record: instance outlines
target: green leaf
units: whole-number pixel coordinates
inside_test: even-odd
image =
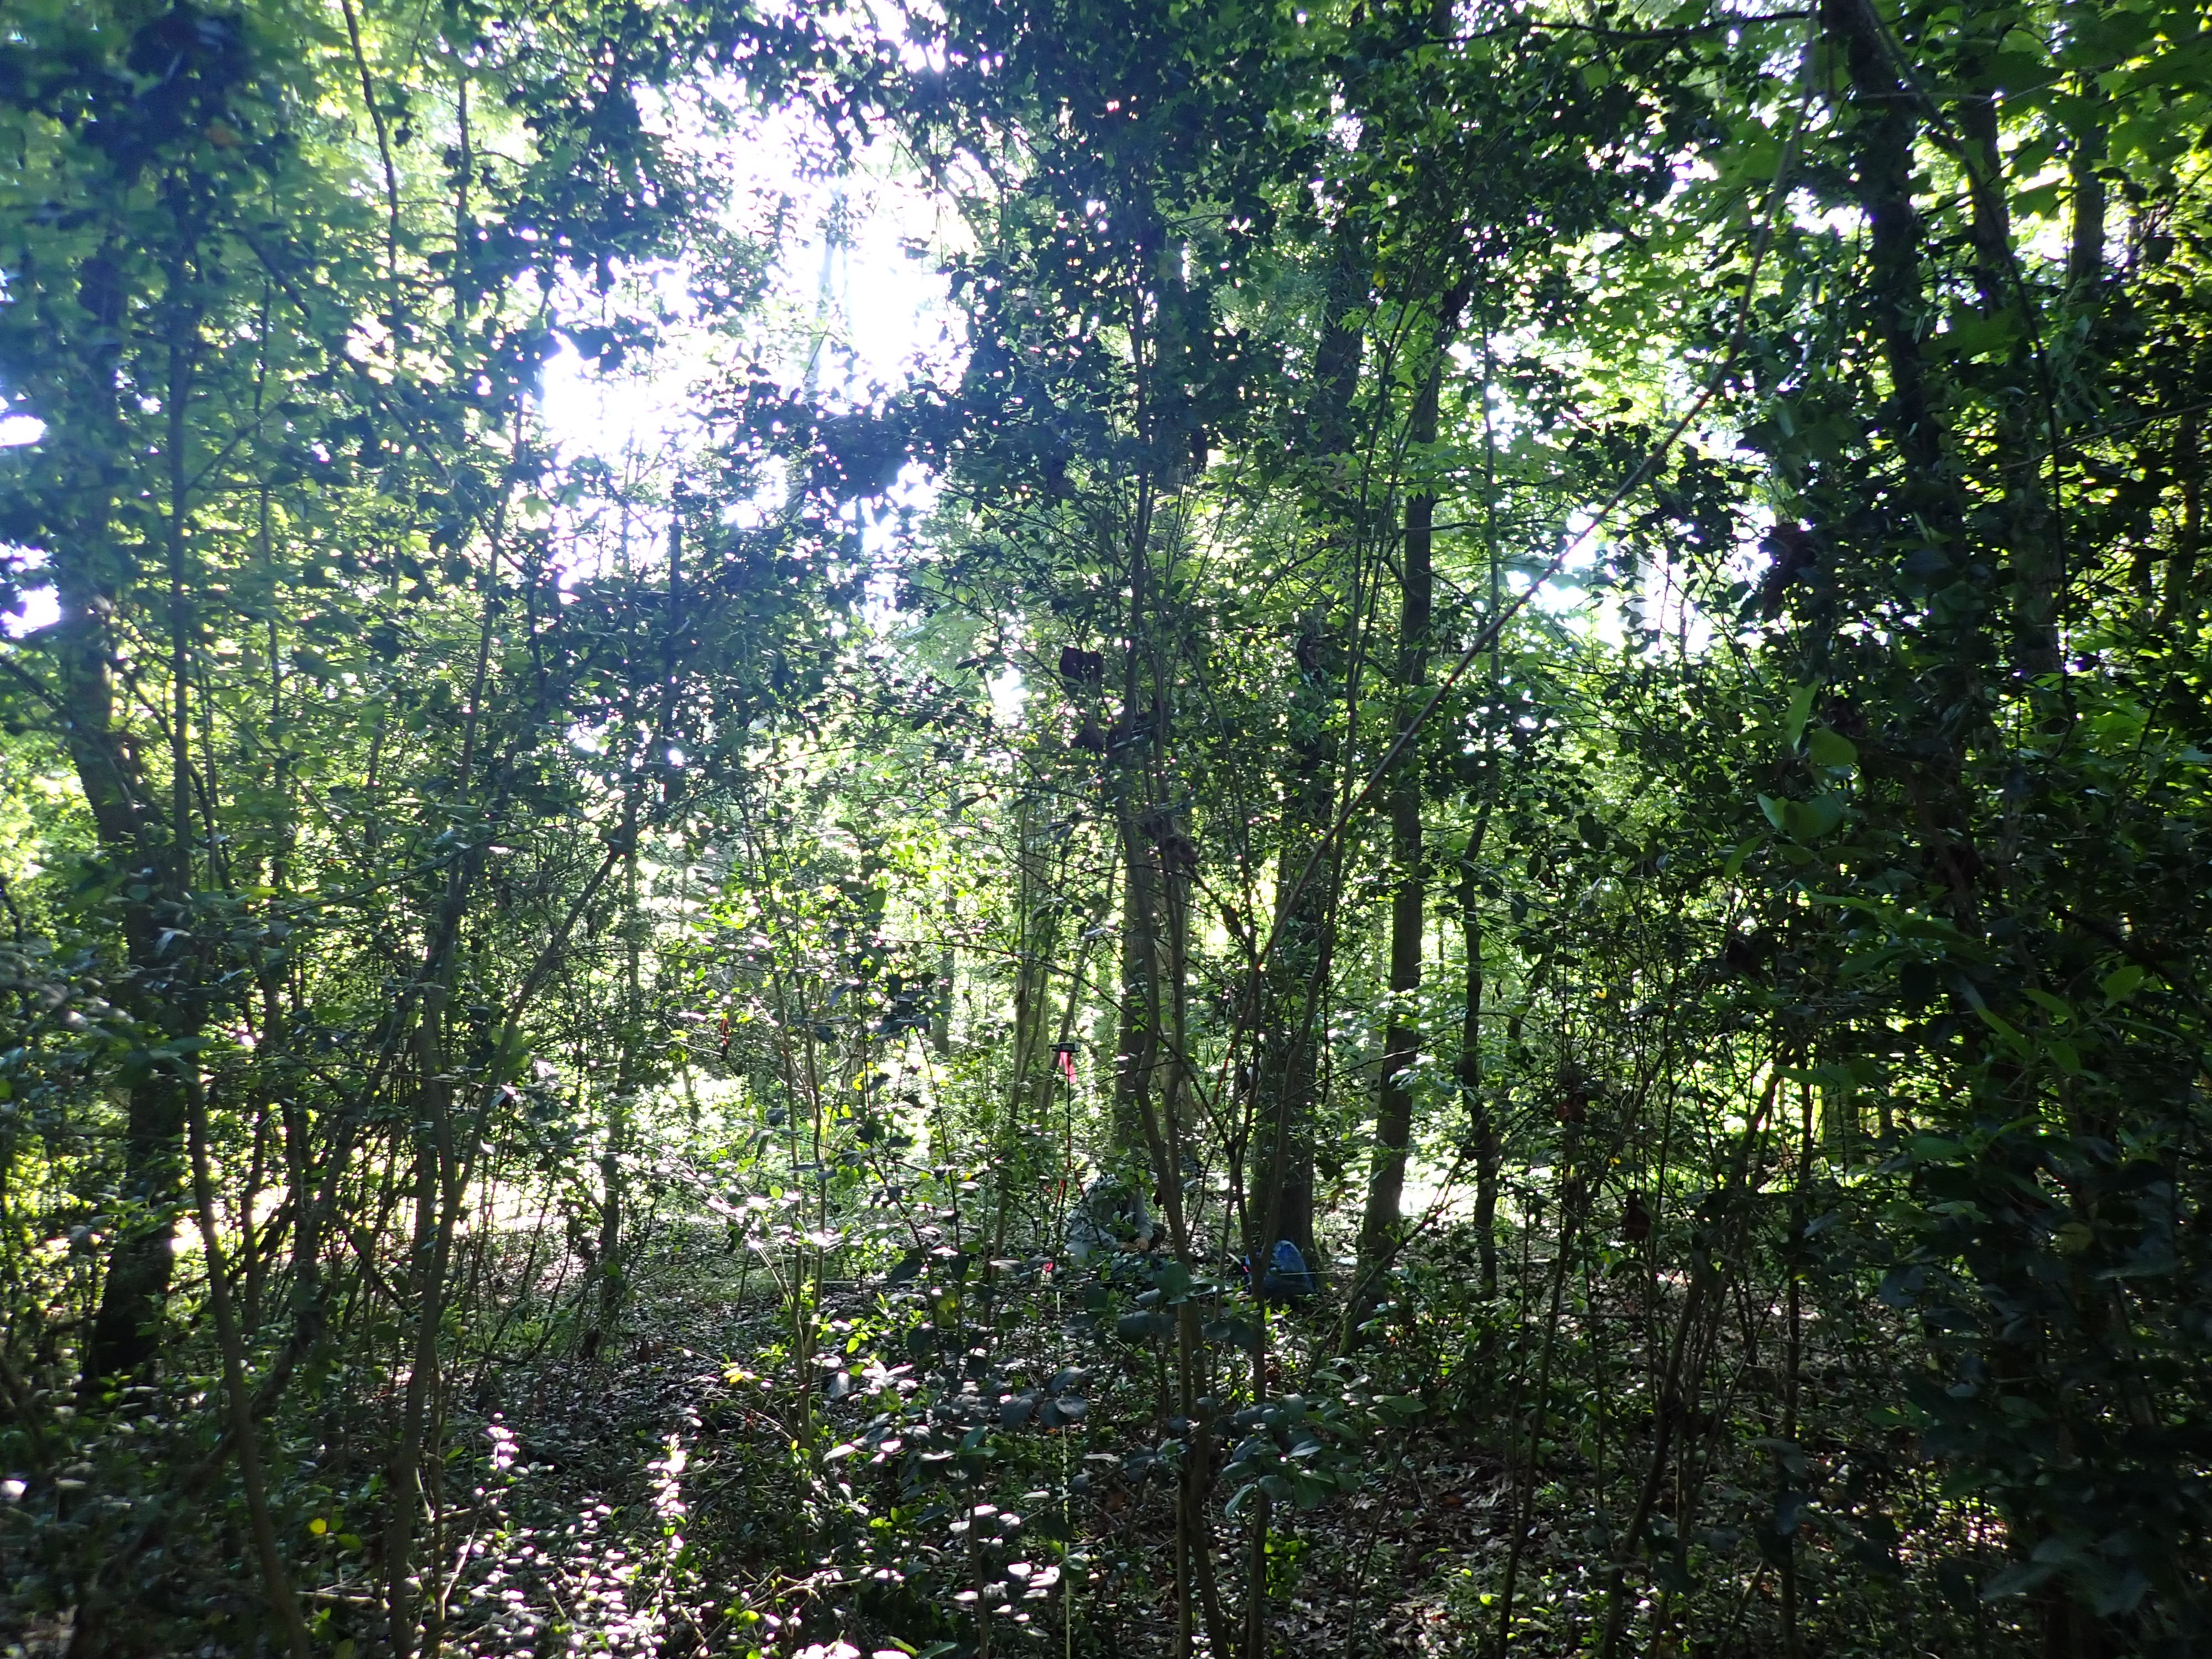
[[[2020,337],[2019,325],[2009,311],[1986,316],[1967,313],[1954,318],[1938,340],[1963,359],[2007,354]]]
[[[1807,752],[1814,763],[1824,768],[1847,770],[1857,763],[1857,750],[1854,744],[1830,728],[1821,727],[1810,731],[1806,738]]]
[[[2058,1567],[2055,1563],[2037,1561],[2016,1562],[1999,1573],[1982,1588],[1980,1594],[1983,1601],[1993,1601],[2027,1593],[2041,1586],[2057,1573]]]
[[[1843,796],[1827,792],[1808,801],[1790,803],[1788,813],[1790,831],[1801,840],[1817,840],[1833,831],[1843,821],[1846,814],[1846,805]]]
[[[1818,686],[1807,683],[1794,688],[1784,725],[1784,746],[1793,750],[1797,746],[1809,720]]]
[[[1125,1340],[1136,1340],[1167,1334],[1171,1328],[1170,1317],[1164,1312],[1146,1311],[1121,1315],[1116,1320],[1116,1334]]]
[[[2025,1051],[2029,1046],[2023,1034],[2001,1016],[1985,1006],[1978,1006],[1975,1012],[2007,1044],[2018,1051]]]
[[[2128,963],[2100,979],[2100,987],[2106,997],[2115,1002],[2125,1002],[2142,986],[2147,976],[2146,970],[2139,964]]]
[[[1740,842],[1731,852],[1723,866],[1723,879],[1733,879],[1740,873],[1747,859],[1763,838],[1756,834]]]

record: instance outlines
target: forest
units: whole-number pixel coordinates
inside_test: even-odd
[[[741,1656],[744,1659],[2185,1659],[2212,1650],[2212,5],[2189,0],[7,0],[0,13],[0,1645],[4,1659]]]

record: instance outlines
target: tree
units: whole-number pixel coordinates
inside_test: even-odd
[[[1469,1651],[2189,1653],[2203,1644],[2204,1307],[2203,33],[2193,14],[1826,2],[1810,14],[1505,4],[644,9],[559,0],[495,10],[33,5],[0,46],[0,386],[40,432],[0,458],[9,599],[52,591],[3,644],[0,1378],[9,1612],[73,1619],[79,1648],[503,1649],[549,1638],[737,1650],[1240,1652],[1380,1645],[1407,1600],[1430,1639]],[[886,172],[936,212],[957,367],[880,388],[838,385],[836,306],[794,294],[778,262],[818,205],[846,239]],[[684,424],[659,448],[567,441],[540,395],[551,361],[606,383],[691,381]],[[772,139],[802,159],[769,191],[746,169]]]

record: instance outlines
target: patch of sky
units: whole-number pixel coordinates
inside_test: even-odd
[[[835,410],[862,410],[920,382],[951,386],[965,366],[966,338],[942,265],[967,240],[957,212],[886,143],[879,141],[841,161],[830,158],[820,132],[794,111],[754,120],[737,143],[706,106],[662,112],[671,138],[720,175],[730,209],[724,230],[768,252],[761,304],[737,319],[706,315],[693,300],[697,272],[674,265],[652,274],[649,299],[664,327],[659,348],[631,362],[602,368],[568,343],[544,366],[538,412],[565,469],[604,480],[568,512],[578,533],[565,576],[571,582],[653,556],[667,529],[666,485],[714,443],[715,386],[759,376],[781,392]],[[907,528],[936,506],[936,480],[910,463],[880,498],[849,505],[843,514],[867,573],[859,624],[878,637],[899,628],[897,569]],[[764,529],[791,509],[793,481],[787,465],[773,459],[757,470],[750,492],[720,502],[722,522],[739,530]],[[580,289],[567,297],[586,328],[598,297]]]
[[[0,617],[0,630],[11,639],[52,624],[58,617],[58,599],[51,583],[24,587],[18,607]],[[45,424],[35,417],[23,413],[0,414],[0,447],[22,447],[37,443],[45,436]],[[0,561],[19,572],[43,568],[46,556],[40,550],[0,544]]]

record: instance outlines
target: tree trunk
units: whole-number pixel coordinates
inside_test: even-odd
[[[2175,447],[2174,469],[2181,488],[2181,513],[2172,550],[2166,562],[2160,602],[2161,614],[2169,623],[2181,617],[2191,605],[2196,581],[2196,567],[2203,537],[2203,465],[2200,413],[2193,405],[2181,415]]]
[[[1871,307],[1891,380],[1890,433],[1909,467],[1908,495],[1930,501],[1951,494],[1942,477],[1944,447],[1929,395],[1923,344],[1923,291],[1920,260],[1926,230],[1912,199],[1912,179],[1917,123],[1913,94],[1897,78],[1869,0],[1821,0],[1822,29],[1838,47],[1849,74],[1850,139],[1858,196],[1870,222]],[[1947,527],[1959,516],[1952,511],[1942,518]]]
[[[639,977],[641,921],[638,906],[638,859],[634,841],[625,860],[626,957],[625,964],[626,1010],[614,1089],[606,1108],[606,1142],[601,1156],[602,1206],[596,1267],[600,1279],[592,1348],[605,1353],[612,1343],[623,1299],[624,1277],[622,1269],[625,1192],[624,1158],[629,1154],[634,1094],[637,1086],[635,1057],[641,1034],[643,1012]]]
[[[1301,615],[1294,650],[1297,673],[1289,719],[1290,757],[1277,878],[1276,939],[1255,1001],[1260,1015],[1253,1182],[1247,1203],[1245,1249],[1262,1282],[1277,1239],[1291,1241],[1318,1279],[1322,1259],[1314,1234],[1315,1152],[1312,1121],[1319,1037],[1334,953],[1337,860],[1327,856],[1308,873],[1307,863],[1334,821],[1336,745],[1328,729],[1337,696],[1326,618],[1316,611]],[[1305,442],[1313,459],[1325,462],[1351,447],[1351,410],[1364,348],[1364,240],[1346,222],[1333,236],[1315,364],[1318,394],[1306,415]],[[1261,1638],[1257,1626],[1247,1630],[1248,1644]]]
[[[1120,993],[1117,1006],[1117,1041],[1112,1106],[1112,1146],[1118,1158],[1142,1157],[1146,1152],[1146,1101],[1159,1058],[1158,982],[1160,917],[1156,865],[1142,830],[1138,793],[1147,787],[1142,759],[1160,734],[1144,732],[1144,725],[1158,725],[1157,707],[1141,726],[1139,708],[1139,651],[1133,646],[1126,655],[1121,692],[1122,711],[1114,730],[1126,739],[1117,755],[1109,738],[1107,759],[1119,826],[1122,859]],[[1132,558],[1132,639],[1138,638],[1145,620],[1144,569],[1140,532],[1139,550]]]
[[[1328,744],[1322,732],[1329,696],[1322,678],[1324,648],[1318,618],[1304,618],[1297,647],[1302,684],[1291,714],[1293,766],[1287,784],[1284,836],[1278,861],[1278,902],[1289,901],[1276,920],[1276,943],[1261,988],[1254,1177],[1247,1207],[1246,1251],[1262,1276],[1277,1240],[1290,1240],[1316,1272],[1320,1260],[1314,1235],[1314,1145],[1312,1120],[1319,1033],[1332,950],[1333,885],[1319,868],[1297,892],[1291,891],[1332,818]]]
[[[1355,1323],[1378,1298],[1378,1279],[1398,1246],[1404,1178],[1412,1138],[1413,1097],[1406,1078],[1419,1050],[1416,998],[1420,988],[1426,893],[1423,854],[1422,792],[1419,745],[1410,745],[1398,762],[1387,799],[1395,883],[1392,896],[1389,969],[1390,1012],[1378,1088],[1373,1158],[1359,1242],[1359,1269],[1347,1318]],[[1413,716],[1427,678],[1433,591],[1433,525],[1437,495],[1425,482],[1407,498],[1403,541],[1396,675],[1400,725]],[[1429,366],[1411,412],[1411,444],[1423,449],[1437,441],[1444,347],[1465,298],[1463,289],[1448,298],[1437,318]]]
[[[122,1000],[156,1046],[168,1046],[195,1035],[201,1018],[195,983],[198,951],[185,902],[191,879],[185,653],[188,621],[185,421],[196,319],[181,313],[173,317],[168,394],[167,546],[173,677],[172,811],[165,825],[148,799],[142,765],[129,734],[116,728],[109,626],[125,582],[102,503],[94,544],[82,562],[64,557],[56,561],[64,710],[69,746],[106,858],[123,872],[127,989]],[[175,1218],[184,1202],[185,1099],[173,1060],[143,1061],[129,1073],[124,1144],[123,1213],[88,1345],[82,1376],[89,1389],[101,1378],[143,1372],[160,1345],[158,1326],[172,1279]],[[173,297],[184,277],[172,267]]]
[[[186,1081],[179,1091],[185,1100],[194,1191],[208,1276],[210,1305],[214,1316],[222,1365],[224,1396],[239,1460],[255,1553],[271,1612],[293,1659],[308,1659],[312,1642],[286,1570],[270,1511],[254,1409],[246,1384],[248,1357],[229,1294],[228,1273],[222,1252],[207,1146],[208,1132],[203,1101],[195,1085]]]
[[[1255,1295],[1264,1288],[1278,1240],[1287,1239],[1298,1249],[1316,1286],[1324,1276],[1323,1257],[1314,1233],[1316,1152],[1314,1122],[1317,1062],[1333,965],[1340,861],[1334,848],[1308,867],[1334,824],[1337,746],[1328,731],[1338,696],[1324,617],[1310,611],[1301,617],[1295,649],[1297,678],[1290,711],[1290,766],[1278,866],[1274,949],[1255,988],[1259,1020],[1254,1178],[1246,1206],[1246,1252]],[[1316,367],[1318,396],[1309,415],[1306,440],[1314,459],[1326,463],[1351,447],[1351,411],[1364,348],[1365,244],[1347,218],[1335,230],[1326,280]],[[1273,1499],[1258,1491],[1249,1513],[1242,1639],[1244,1659],[1265,1659],[1268,1644],[1268,1565]],[[1267,1322],[1255,1320],[1249,1356],[1251,1398],[1257,1403],[1269,1395]],[[1350,492],[1332,488],[1340,520],[1357,510]]]
[[[1156,927],[1152,867],[1142,842],[1132,827],[1126,827],[1121,838],[1124,862],[1119,935],[1120,966],[1115,1063],[1113,1081],[1111,1142],[1115,1155],[1125,1158],[1143,1152],[1146,1146],[1139,1095],[1149,1086],[1157,1044],[1147,990],[1155,966],[1152,943]],[[1134,816],[1124,799],[1120,813],[1127,826]],[[1117,785],[1126,793],[1133,781],[1125,777]]]
[[[2068,276],[2069,285],[2080,292],[2092,288],[2104,278],[2108,193],[2102,173],[2108,148],[2106,133],[2100,118],[2101,98],[2093,82],[2085,82],[2080,88],[2083,122],[2073,132],[2068,167],[2072,194],[2069,246]]]
[[[1984,316],[2014,315],[2019,329],[2007,366],[2014,382],[1998,412],[1997,462],[2002,470],[2002,520],[2014,591],[2014,666],[2024,678],[2054,673],[2060,665],[2058,622],[2064,581],[2063,557],[2057,523],[2046,484],[2053,436],[2047,420],[2048,404],[2036,369],[2033,334],[2036,324],[2017,277],[2008,205],[2003,191],[2003,166],[1996,89],[1984,82],[1979,55],[1969,52],[1961,58],[1961,73],[1970,84],[1958,107],[1958,125],[1964,137],[1972,201],[1972,228],[1978,296]]]
[[[1471,843],[1462,864],[1460,897],[1465,960],[1463,1009],[1457,1079],[1468,1115],[1468,1131],[1476,1173],[1474,1223],[1478,1242],[1480,1285],[1486,1302],[1497,1295],[1498,1267],[1495,1224],[1501,1168],[1502,1139],[1486,1088],[1481,1051],[1483,1003],[1486,991],[1481,921],[1475,879],[1477,842]]]

